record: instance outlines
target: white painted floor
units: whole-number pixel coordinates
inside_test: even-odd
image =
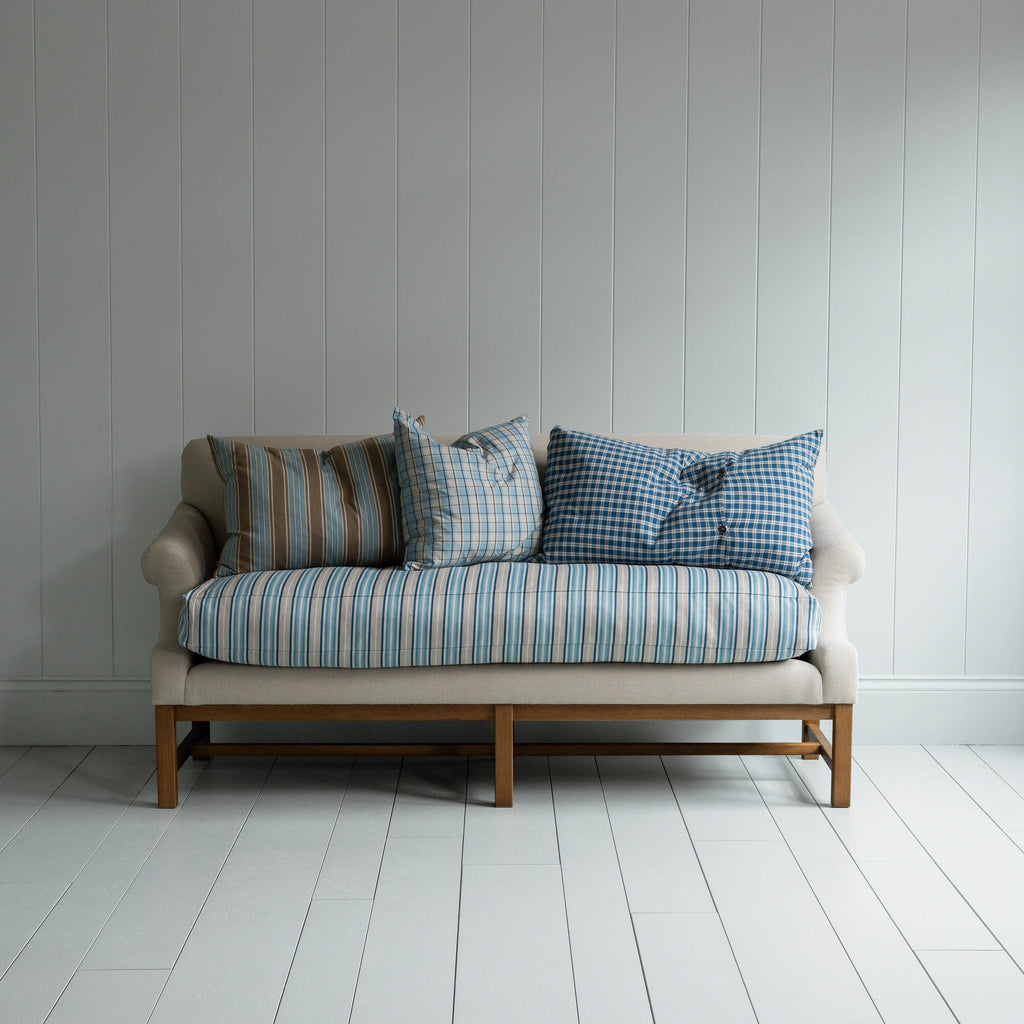
[[[150,748],[0,748],[0,1020],[3,1024],[180,1022],[311,1024],[319,1022],[518,1024],[669,1022],[738,1024],[807,1021],[913,1023],[1019,1021],[1024,1012],[1024,747],[858,747],[852,809],[827,807],[828,773],[822,763],[776,758],[529,758],[517,760],[515,808],[494,810],[490,761],[457,759],[220,759],[183,768],[179,809],[158,811]]]

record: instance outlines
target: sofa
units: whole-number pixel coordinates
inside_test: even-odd
[[[160,631],[151,659],[159,807],[177,806],[177,772],[187,758],[204,759],[220,755],[406,755],[449,754],[494,757],[495,806],[513,805],[513,755],[608,754],[783,754],[824,760],[831,771],[831,803],[839,808],[850,805],[853,707],[857,695],[858,662],[846,628],[846,590],[863,572],[863,553],[827,499],[824,451],[815,464],[810,518],[813,594],[821,615],[815,646],[799,656],[747,664],[557,663],[387,666],[334,668],[233,663],[202,656],[183,647],[178,636],[184,596],[212,578],[226,534],[225,486],[206,438],[188,442],[181,459],[181,501],[141,559],[145,577],[160,593]],[[429,743],[338,743],[214,742],[210,723],[262,721],[472,721],[493,723],[493,742]],[[696,721],[790,720],[799,724],[800,739],[787,742],[515,742],[516,722]],[[777,436],[707,434],[609,435],[660,448],[721,452],[755,448],[781,441]],[[338,436],[264,436],[232,439],[280,448],[323,448],[359,440],[359,435]],[[538,471],[543,481],[548,438],[530,435]],[[190,727],[179,743],[178,723]],[[831,720],[830,737],[821,725]]]

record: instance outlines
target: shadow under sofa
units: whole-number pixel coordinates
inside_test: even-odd
[[[548,663],[329,669],[264,667],[207,660],[182,647],[177,636],[183,595],[212,576],[225,535],[224,486],[205,438],[189,442],[182,454],[181,502],[142,558],[144,575],[160,591],[160,632],[151,660],[152,696],[155,707],[159,807],[177,806],[177,771],[189,756],[308,754],[408,755],[441,754],[494,756],[496,807],[513,805],[513,754],[781,754],[824,759],[832,772],[831,805],[850,805],[853,705],[857,697],[858,657],[846,631],[846,588],[863,573],[863,553],[826,498],[825,452],[816,465],[811,527],[814,595],[820,605],[821,623],[817,646],[797,659],[747,664]],[[210,723],[229,721],[340,721],[493,721],[494,743],[213,743]],[[790,720],[800,723],[800,740],[791,742],[620,742],[514,743],[516,721],[636,721],[640,720]],[[783,440],[778,436],[709,434],[618,434],[610,436],[649,445],[713,452],[757,447]],[[247,443],[290,448],[328,448],[366,435],[235,437]],[[541,480],[545,470],[547,436],[531,436]],[[178,722],[192,723],[187,737],[177,742]],[[821,722],[833,721],[831,741],[823,732]]]

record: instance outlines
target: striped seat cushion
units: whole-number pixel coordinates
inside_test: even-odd
[[[403,556],[394,438],[390,435],[379,435],[326,450],[273,448],[210,436],[209,443],[219,472],[225,483],[225,511],[227,538],[219,560],[217,575],[329,565],[396,565]]]
[[[178,629],[181,645],[212,660],[280,667],[386,667],[544,662],[568,663],[631,662],[690,664],[776,661],[797,656],[815,646],[821,617],[817,602],[805,588],[784,577],[757,571],[713,570],[671,565],[488,563],[417,571],[348,567],[253,573],[209,580],[187,594]]]

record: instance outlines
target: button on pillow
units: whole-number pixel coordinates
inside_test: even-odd
[[[466,434],[449,446],[434,441],[421,426],[396,407],[394,414],[394,430],[407,570],[529,558],[539,552],[543,503],[539,480],[525,415],[500,425]]]
[[[807,586],[812,578],[810,519],[815,469],[823,432],[813,431],[779,443],[740,452],[707,453],[680,449],[663,449],[555,426],[550,435],[545,486],[544,559],[549,562],[609,562],[682,564],[698,567],[758,570],[785,575]]]

